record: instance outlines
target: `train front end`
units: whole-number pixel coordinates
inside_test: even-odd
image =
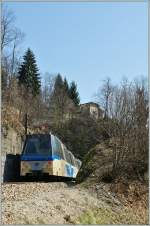
[[[27,135],[27,136],[23,150],[21,156],[21,165],[20,174],[21,176],[34,177],[41,177],[46,176],[53,175],[53,170],[52,163],[53,165],[52,156],[51,137],[49,134],[35,134],[31,135]]]

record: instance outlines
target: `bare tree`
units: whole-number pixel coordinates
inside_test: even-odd
[[[13,25],[15,18],[15,17],[12,11],[8,10],[6,7],[2,6],[2,12],[1,29],[1,51],[3,51],[3,50],[6,46],[10,45],[10,44],[14,39],[14,32]]]
[[[112,138],[111,144],[112,144],[113,151],[114,157],[113,155],[114,171],[116,173],[120,173],[122,169],[125,173],[125,171],[136,169],[138,173],[142,168],[147,166],[148,146],[148,130],[147,126],[148,114],[148,109],[147,90],[142,81],[137,83],[132,82],[128,82],[127,79],[124,79],[119,86],[113,87],[111,94],[111,98],[105,95],[108,109],[109,109],[108,114],[108,118],[106,122],[104,119],[104,124],[106,132],[108,132],[110,137]],[[105,85],[103,90],[107,90]],[[105,92],[110,93],[111,92]],[[103,93],[100,94],[103,95]]]
[[[22,41],[23,41],[24,37],[25,36],[23,32],[20,31],[20,29],[16,28],[14,30],[14,37],[12,50],[12,54],[11,67],[11,75],[13,76],[16,71],[18,68],[19,60],[17,56],[17,48]]]
[[[14,23],[15,21],[15,17],[13,12],[6,7],[3,6],[2,9],[2,14],[1,29],[2,33],[1,34],[1,42],[2,60],[2,64],[3,62],[3,58],[8,61],[8,58],[11,64],[10,69],[10,73],[13,74],[15,66],[16,56],[17,55],[16,53],[18,45],[23,41],[24,35],[24,34],[20,29],[16,28]],[[5,48],[8,47],[7,49]]]
[[[107,118],[109,114],[109,109],[110,111],[109,107],[110,107],[109,103],[111,100],[111,98],[113,90],[113,85],[111,84],[111,80],[108,76],[108,78],[105,78],[107,79],[103,81],[103,85],[102,86],[99,90],[98,95],[97,93],[98,99],[99,104],[103,107],[104,111],[104,118]]]
[[[21,29],[16,28],[14,22],[15,22],[15,18],[14,13],[4,6],[2,6],[2,16],[1,27],[2,31],[1,36],[1,44],[2,58],[1,63],[2,61],[2,98],[3,104],[7,100],[11,100],[11,96],[9,97],[7,96],[11,95],[12,86],[14,85],[14,80],[12,79],[15,74],[16,74],[20,60],[17,47],[22,43],[24,36],[24,34],[19,30]]]
[[[42,90],[42,97],[44,104],[48,107],[50,107],[51,98],[54,87],[55,78],[54,75],[52,75],[47,72],[43,77],[44,77],[43,81]]]

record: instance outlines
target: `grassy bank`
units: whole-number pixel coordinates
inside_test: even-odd
[[[76,219],[74,222],[76,224],[133,224],[131,225],[137,224],[141,224],[148,225],[148,211],[144,211],[142,214],[144,216],[141,216],[141,213],[142,212],[136,213],[133,209],[129,208],[125,209],[118,212],[115,212],[110,209],[104,208],[98,208],[100,209],[89,210],[87,211]]]

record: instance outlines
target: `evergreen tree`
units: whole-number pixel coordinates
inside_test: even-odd
[[[64,88],[67,93],[69,93],[69,87],[67,79],[65,77],[64,82]]]
[[[80,101],[80,99],[79,94],[77,90],[77,86],[74,81],[73,81],[70,86],[69,91],[69,96],[73,101],[75,104],[75,105],[79,105]]]
[[[35,57],[32,51],[28,48],[28,49],[23,57],[24,61],[21,65],[18,72],[19,76],[18,77],[20,86],[21,84],[25,86],[27,90],[31,90],[32,94],[35,96],[39,94],[40,93],[40,89],[41,85],[40,79],[36,62]]]
[[[54,93],[59,92],[60,89],[64,88],[64,85],[62,77],[59,73],[56,77],[55,82],[54,89]]]
[[[65,87],[64,82],[61,75],[59,73],[56,77],[55,81],[54,90],[52,95],[51,100],[50,114],[52,118],[54,123],[55,123],[56,127],[61,127],[63,120],[65,120],[66,116],[70,111],[71,108],[73,104],[71,99],[69,97],[67,92],[66,91]]]

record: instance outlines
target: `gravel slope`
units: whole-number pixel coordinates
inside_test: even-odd
[[[70,186],[64,183],[29,183],[11,184],[2,184],[2,224],[63,224],[70,223],[79,215],[89,208],[95,208],[99,206],[103,206],[103,202],[97,199],[86,191],[86,190]]]
[[[148,224],[148,205],[146,201],[147,199],[147,192],[143,197],[140,195],[138,200],[131,203],[132,192],[130,190],[130,200],[126,203],[127,200],[122,197],[118,197],[114,194],[109,192],[108,186],[102,183],[98,184],[95,188],[87,189],[83,186],[68,184],[60,182],[43,183],[29,182],[24,183],[3,183],[1,187],[2,189],[2,224],[19,224],[17,225],[26,224],[53,224],[96,224],[94,223],[102,224]],[[135,200],[134,196],[132,200]]]

